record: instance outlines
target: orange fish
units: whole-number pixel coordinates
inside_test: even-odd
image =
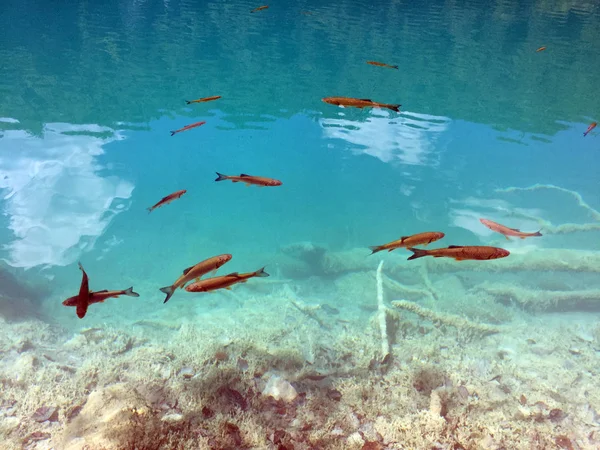
[[[536,50],[536,52],[540,52],[546,50],[546,47],[544,46],[541,47]]]
[[[592,123],[591,123],[587,130],[583,133],[584,137],[592,131],[597,125],[597,124],[598,123],[594,122]]]
[[[396,65],[391,65],[375,61],[367,61],[367,65],[368,64],[376,66],[389,68],[394,69],[398,69],[400,68]]]
[[[182,196],[188,191],[184,190],[179,190],[167,196],[162,198],[161,200],[151,207],[147,208],[148,212],[150,213],[155,209],[160,207],[171,202],[176,199],[178,199]]]
[[[236,272],[223,276],[205,279],[191,284],[184,289],[189,292],[210,292],[219,289],[230,289],[232,285],[239,283],[244,283],[249,279],[255,277],[267,277],[270,275],[265,272],[264,267],[254,272],[240,274]]]
[[[409,248],[407,249],[414,253],[407,259],[410,260],[420,258],[426,256],[453,258],[458,261],[467,260],[487,260],[507,257],[511,253],[503,248],[484,246],[457,246],[451,245],[450,247],[429,250],[413,248]]]
[[[541,236],[543,235],[539,232],[541,231],[531,233],[523,232],[517,229],[510,228],[487,219],[480,218],[480,222],[488,228],[505,236],[506,239],[510,241],[509,236],[518,237],[524,240],[526,237]]]
[[[323,102],[334,105],[346,107],[353,107],[360,108],[371,107],[386,108],[394,111],[399,112],[400,104],[387,104],[375,102],[369,99],[360,99],[345,97],[327,97],[322,99]]]
[[[253,176],[245,174],[241,174],[238,176],[232,176],[224,175],[218,172],[215,173],[219,176],[214,180],[217,181],[231,180],[233,183],[242,182],[246,184],[245,186],[256,185],[260,187],[273,186],[278,186],[282,185],[282,182],[278,180],[270,178],[257,176]]]
[[[194,100],[190,101],[186,100],[186,104],[198,103],[205,102],[213,101],[221,98],[221,96],[210,96],[212,97],[207,97]]]
[[[103,302],[109,298],[116,298],[123,295],[134,297],[139,297],[139,293],[133,292],[133,286],[125,290],[120,290],[110,291],[106,290],[94,292],[90,291],[89,294],[88,303],[91,304]],[[63,301],[62,305],[72,307],[77,305],[78,296],[73,296]]]
[[[380,251],[387,250],[390,252],[398,248],[405,247],[413,247],[419,245],[427,245],[444,237],[446,235],[441,232],[424,232],[413,235],[401,237],[399,240],[393,241],[382,245],[369,247],[373,254]]]
[[[171,135],[172,136],[173,136],[178,133],[184,131],[186,131],[193,128],[204,125],[207,122],[203,121],[201,121],[183,127],[183,128],[172,131],[170,131]]]
[[[250,11],[252,13],[267,9],[270,7],[267,5],[263,5],[265,6],[262,6],[255,8],[254,9]]]
[[[78,263],[79,267],[82,272],[82,279],[80,287],[79,293],[76,299],[76,312],[77,316],[81,319],[85,316],[89,305],[89,279],[85,271],[80,263]]]
[[[232,254],[224,254],[212,257],[200,262],[199,263],[184,270],[182,275],[170,286],[160,288],[161,291],[167,295],[163,303],[167,302],[173,294],[177,288],[183,288],[185,284],[192,280],[199,281],[202,276],[210,272],[214,273],[223,265],[232,259]]]

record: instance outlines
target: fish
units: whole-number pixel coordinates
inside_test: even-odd
[[[546,47],[544,46],[540,47],[536,50],[536,52],[540,52],[546,50]]]
[[[139,294],[133,291],[133,287],[123,290],[115,290],[111,291],[105,290],[93,292],[94,291],[89,291],[88,304],[100,303],[104,301],[109,298],[116,298],[123,295],[134,297],[139,297]],[[77,305],[78,296],[74,296],[67,299],[62,302],[63,305],[73,307]]]
[[[597,125],[597,124],[598,123],[594,122],[592,123],[591,123],[587,130],[583,134],[584,137],[592,131]]]
[[[399,113],[400,104],[387,104],[375,102],[370,99],[361,99],[345,97],[327,97],[322,99],[323,102],[334,105],[346,107],[353,107],[360,108],[371,107],[386,108],[394,111]]]
[[[267,5],[263,5],[265,6],[260,6],[255,8],[250,11],[252,13],[267,9],[270,7]]]
[[[486,246],[460,246],[452,245],[446,248],[441,248],[428,250],[415,248],[408,248],[408,250],[414,253],[407,260],[411,260],[427,256],[453,258],[458,261],[467,260],[486,260],[502,258],[509,256],[510,252],[502,248]]]
[[[172,131],[170,131],[171,135],[172,136],[173,136],[178,133],[189,130],[190,129],[204,125],[207,122],[203,121],[202,121],[187,125],[179,129]]]
[[[148,212],[150,213],[155,209],[160,207],[173,201],[174,200],[178,199],[182,196],[188,191],[185,190],[179,190],[162,198],[161,200],[151,207],[147,208]]]
[[[367,65],[368,64],[375,66],[384,67],[394,69],[399,69],[398,65],[390,65],[388,64],[375,61],[367,61]]]
[[[82,272],[82,279],[79,292],[76,301],[76,312],[77,316],[81,319],[85,316],[89,305],[89,279],[87,274],[82,266],[80,262],[78,264],[79,268]]]
[[[404,236],[397,240],[381,245],[369,247],[373,254],[387,249],[390,252],[398,248],[405,247],[413,247],[419,245],[427,245],[444,237],[446,235],[441,232],[424,232],[408,236]]]
[[[249,279],[255,277],[266,277],[271,276],[265,272],[264,267],[254,272],[244,273],[240,274],[236,272],[226,275],[217,277],[209,278],[192,283],[185,287],[186,292],[210,292],[219,289],[230,289],[232,285],[239,283],[244,283]]]
[[[282,182],[278,180],[270,178],[257,176],[253,176],[246,174],[241,174],[238,176],[232,176],[226,175],[216,172],[218,176],[215,181],[231,180],[233,183],[242,182],[246,184],[246,186],[255,185],[262,187],[273,186],[278,186],[282,185]]]
[[[167,302],[176,290],[178,288],[182,288],[190,281],[194,280],[199,281],[202,276],[210,272],[214,273],[223,265],[232,259],[232,254],[223,254],[221,255],[215,256],[202,261],[193,266],[189,267],[183,271],[183,274],[170,286],[160,288],[160,291],[166,294],[166,297],[163,303]]]
[[[194,100],[191,101],[185,100],[187,105],[194,103],[199,103],[213,101],[221,98],[221,96],[209,96],[211,97],[207,97]]]
[[[480,222],[488,228],[505,236],[506,240],[510,240],[508,236],[517,237],[524,239],[527,237],[542,236],[540,231],[530,233],[521,231],[517,229],[507,227],[487,219],[480,218]]]

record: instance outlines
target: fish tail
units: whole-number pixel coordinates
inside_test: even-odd
[[[172,137],[173,136],[178,132],[176,131],[170,131]]]
[[[229,179],[227,175],[224,175],[218,172],[216,172],[216,173],[218,177],[214,180],[217,181],[221,181]]]
[[[399,104],[391,104],[386,106],[388,107],[388,108],[396,112],[400,112],[400,109],[399,109],[401,105]]]
[[[267,277],[271,275],[264,271],[265,267],[262,267],[262,268],[255,272],[255,276],[260,277]]]
[[[166,297],[163,303],[165,303],[170,299],[173,294],[175,290],[174,286],[165,286],[167,287],[160,288],[160,291],[166,294]]]
[[[123,295],[125,295],[135,297],[139,297],[139,294],[133,291],[133,286],[124,291]]]
[[[413,252],[413,256],[412,254],[407,260],[411,260],[423,257],[429,255],[429,251],[427,250],[415,248],[408,248],[409,251]]]
[[[152,207],[147,207],[149,208],[145,208],[148,210],[148,214],[150,214],[152,211],[153,210]]]
[[[369,246],[368,248],[372,251],[371,255],[378,252],[383,250],[382,246]]]
[[[391,67],[398,70],[399,68],[399,66],[397,65],[392,65]]]
[[[532,235],[535,236],[544,236],[541,234],[541,230],[540,230],[536,232]]]
[[[188,105],[192,103],[192,101],[185,100],[186,104],[188,104]]]

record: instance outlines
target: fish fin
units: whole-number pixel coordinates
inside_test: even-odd
[[[266,277],[270,276],[269,274],[264,271],[265,267],[262,267],[262,268],[255,272],[255,276],[260,277]]]
[[[246,188],[247,187],[251,186],[251,183],[245,183]]]
[[[457,261],[462,261],[466,259],[463,258],[457,257],[453,258]]]
[[[503,236],[507,239],[505,240],[511,241],[510,238],[506,235]]]
[[[123,293],[123,295],[125,295],[133,297],[139,297],[139,294],[133,291],[133,286],[129,287],[131,288],[126,289]]]
[[[194,279],[194,282],[199,282],[201,279],[201,277],[198,277]]]
[[[227,175],[224,175],[218,172],[215,173],[219,176],[214,180],[217,181],[221,181],[229,179]]]
[[[381,246],[369,246],[368,248],[372,251],[371,255],[380,251],[384,249],[381,248]]]
[[[185,275],[195,266],[191,266],[189,267],[185,269],[184,268],[183,275]]]
[[[217,273],[218,269],[218,268],[213,269],[215,270],[210,271],[211,276],[212,275],[215,275]]]
[[[462,248],[465,246],[450,245],[449,244],[448,248]]]
[[[413,252],[413,256],[412,254],[407,260],[411,260],[423,257],[429,255],[429,252],[426,250],[415,248],[408,248],[409,251]]]
[[[108,290],[104,289],[106,290],[94,291],[89,291],[89,294],[92,295],[94,293],[101,293],[108,292]]]
[[[223,289],[230,290],[231,290],[231,286],[228,286]]]
[[[370,99],[364,98],[359,100],[362,100],[360,101],[372,102],[372,100]]]
[[[399,66],[397,65],[391,65],[390,67],[398,70],[399,68]]]
[[[186,104],[188,104],[188,105],[192,103],[192,101],[185,100]]]
[[[160,288],[160,291],[166,294],[166,297],[163,303],[165,303],[170,299],[173,294],[175,290],[174,286],[165,286],[167,287]]]
[[[241,175],[240,173],[240,177],[250,177],[250,175],[242,173]]]
[[[148,210],[148,214],[150,214],[153,210],[153,208],[151,207],[147,207],[149,208],[145,208]]]
[[[235,272],[225,275],[225,277],[238,277],[239,275],[239,273],[238,272]]]
[[[538,231],[532,234],[532,236],[544,236],[541,234],[541,230]]]
[[[176,131],[170,131],[172,137],[173,136],[178,132]]]
[[[391,104],[386,106],[388,107],[388,108],[396,112],[400,112],[400,104]]]

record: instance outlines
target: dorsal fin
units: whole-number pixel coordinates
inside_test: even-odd
[[[241,176],[239,177],[250,177],[250,175],[243,173],[239,175]]]
[[[238,277],[239,275],[239,273],[238,272],[235,272],[225,275],[225,277]]]
[[[508,228],[512,231],[518,232],[522,232],[521,231],[520,229],[512,228]]]
[[[461,248],[465,246],[451,245],[447,248]]]
[[[372,102],[372,100],[371,99],[363,98],[364,99],[360,99],[360,100],[368,102]]]
[[[410,236],[402,236],[400,239],[400,241],[403,241],[409,237]]]
[[[184,276],[185,274],[186,276],[188,272],[194,267],[196,266],[191,266],[187,268],[183,271]]]
[[[104,289],[106,290],[95,291],[94,293],[101,293],[108,292],[108,290]],[[90,293],[91,295],[91,292]]]

